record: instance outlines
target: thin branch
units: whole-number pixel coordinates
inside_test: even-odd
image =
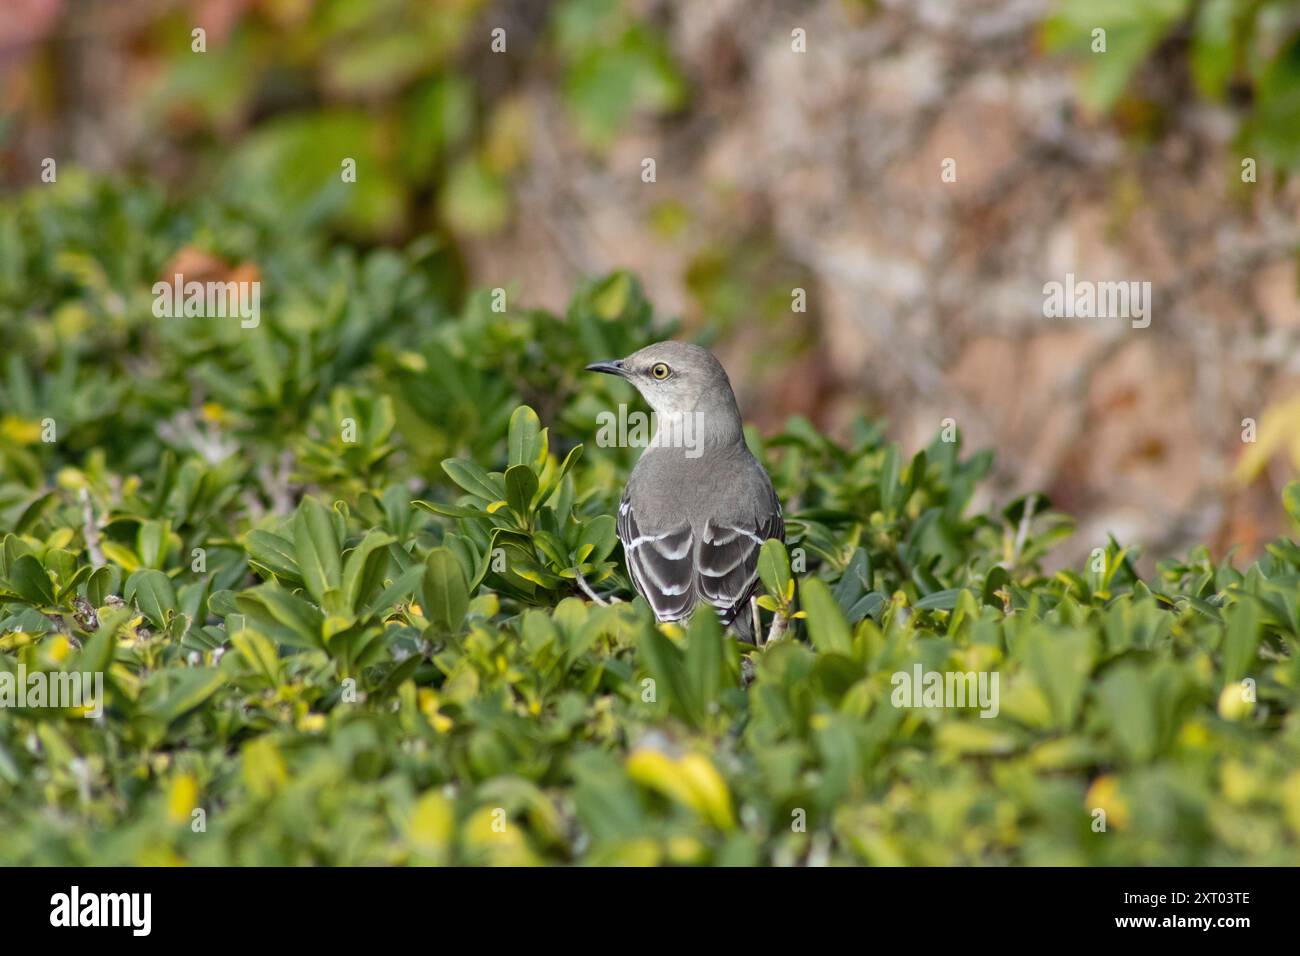
[[[601,606],[609,606],[615,603],[621,603],[619,599],[612,597],[608,599],[600,597],[591,587],[585,579],[580,570],[576,565],[574,569],[577,583],[581,589],[592,601]]]
[[[764,647],[782,639],[788,626],[788,618],[783,612],[778,611],[775,616],[765,642]]]
[[[1011,566],[1011,570],[1016,569],[1019,565],[1021,555],[1026,542],[1031,523],[1038,501],[1038,493],[1032,493],[1027,496],[1024,506],[1014,542]]]
[[[279,516],[287,515],[293,511],[295,506],[290,486],[294,459],[292,452],[286,449],[279,457],[276,463],[276,469],[273,474],[268,464],[264,464],[260,470],[259,477],[270,504],[272,514]]]
[[[84,531],[87,552],[93,568],[97,569],[105,565],[106,561],[101,548],[99,527],[87,489],[84,487],[80,489],[80,497],[83,511]]]

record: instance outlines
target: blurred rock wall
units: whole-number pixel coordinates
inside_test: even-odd
[[[1300,391],[1300,300],[1297,296],[1300,186],[1260,163],[1256,183],[1242,183],[1237,114],[1193,95],[1178,35],[1159,49],[1134,82],[1141,92],[1104,117],[1082,107],[1072,65],[1043,51],[1042,23],[1056,5],[1045,0],[625,0],[666,43],[689,88],[679,111],[637,113],[602,150],[584,142],[566,110],[564,83],[551,50],[563,4],[455,0],[470,26],[454,64],[505,108],[479,125],[508,130],[510,220],[499,233],[460,237],[472,285],[509,287],[516,302],[562,310],[578,279],[622,267],[640,275],[659,310],[716,339],[750,419],[768,430],[795,412],[836,431],[861,414],[885,417],[909,451],[924,445],[952,418],[970,448],[995,447],[999,471],[985,491],[994,504],[1038,488],[1081,522],[1062,559],[1076,560],[1111,534],[1164,556],[1201,542],[1251,555],[1286,525],[1279,492],[1300,461],[1300,437],[1247,480],[1233,480],[1247,427]],[[318,106],[337,56],[313,65],[296,45],[314,10],[309,0],[14,0],[0,7],[0,104],[23,113],[0,150],[5,177],[30,182],[40,156],[58,154],[95,169],[134,169],[204,188],[191,140],[222,156],[274,110]],[[288,96],[279,75],[204,134],[166,144],[143,120],[158,62],[141,36],[164,14],[180,20],[174,35],[187,39],[189,22],[207,23],[216,49],[244,18],[275,25],[299,71]],[[1044,317],[1044,285],[1067,278],[1151,282],[1151,323]],[[509,56],[484,53],[490,28],[509,30]],[[171,108],[165,128],[185,132],[195,116]],[[371,112],[392,104],[364,91],[349,94]],[[36,70],[23,66],[41,42],[49,49]],[[792,310],[794,289],[806,291],[807,311]],[[411,232],[437,215],[415,209]],[[641,178],[647,158],[655,160],[654,182]]]
[[[1295,274],[1300,186],[1260,167],[1256,184],[1243,183],[1232,116],[1177,89],[1160,91],[1162,135],[1144,143],[1119,119],[1090,115],[1080,107],[1071,71],[1039,49],[1038,26],[1050,5],[1034,0],[888,0],[877,5],[715,0],[645,5],[664,25],[692,86],[686,113],[638,127],[599,162],[582,154],[561,123],[547,121],[549,91],[536,87],[533,164],[521,189],[523,208],[510,237],[477,244],[471,259],[480,278],[521,276],[524,298],[559,308],[576,276],[622,266],[639,272],[658,306],[702,324],[708,317],[689,288],[693,262],[709,244],[758,231],[771,235],[781,261],[807,277],[808,315],[739,324],[721,346],[751,418],[770,428],[794,411],[839,429],[861,409],[886,416],[910,450],[929,442],[947,417],[956,420],[969,447],[995,446],[999,471],[988,492],[999,501],[1030,488],[1047,490],[1058,507],[1080,516],[1080,530],[1064,557],[1077,558],[1112,534],[1162,556],[1203,541],[1249,554],[1285,525],[1278,495],[1291,467],[1281,460],[1250,486],[1228,480],[1243,449],[1243,421],[1300,390],[1300,311]],[[1149,328],[1120,319],[1045,319],[1043,286],[1069,274],[1079,279],[1150,281],[1153,295]],[[652,227],[658,210],[671,203],[691,211],[689,225],[667,239]],[[639,179],[642,158],[656,159],[656,183]],[[794,29],[806,30],[806,53],[791,50]],[[793,360],[773,364],[773,347]],[[948,158],[956,181],[941,176]]]

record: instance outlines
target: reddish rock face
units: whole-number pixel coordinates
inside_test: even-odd
[[[1285,528],[1279,484],[1300,469],[1300,454],[1279,444],[1271,458],[1247,455],[1243,422],[1278,425],[1286,400],[1300,392],[1300,308],[1294,255],[1300,179],[1283,180],[1264,159],[1240,156],[1237,135],[1243,114],[1193,94],[1184,62],[1156,51],[1110,114],[1099,114],[1081,98],[1078,65],[1045,52],[1040,5],[1006,1],[854,4],[828,0],[800,7],[796,19],[777,2],[655,3],[655,27],[690,91],[681,104],[637,115],[599,147],[581,138],[546,58],[515,60],[509,78],[482,61],[496,112],[485,111],[480,153],[509,187],[509,223],[495,235],[459,237],[472,286],[511,281],[518,300],[562,312],[577,279],[622,266],[636,271],[657,308],[694,326],[716,319],[725,331],[715,349],[738,374],[747,418],[768,429],[795,412],[834,432],[859,413],[882,415],[915,448],[953,417],[971,444],[997,447],[1003,494],[1043,487],[1097,530],[1122,524],[1135,541],[1177,551],[1204,536],[1253,554],[1260,540]],[[35,65],[68,16],[62,0],[11,0],[0,6],[0,78],[16,123],[0,157],[0,178],[31,175],[49,155],[104,169],[136,167],[170,181],[193,175],[184,136],[201,131],[222,143],[259,129],[258,100],[159,117],[147,114],[161,54],[150,48],[147,5],[99,4],[95,42],[77,46],[83,69],[48,103]],[[1149,281],[1155,296],[1149,328],[1111,320],[1045,319],[1042,288],[1070,274],[1085,282]],[[188,5],[219,45],[248,4],[243,0],[196,0]],[[260,13],[288,31],[308,6],[275,3]],[[415,195],[404,226],[431,220],[430,197]],[[657,162],[653,184],[638,175],[647,156]],[[795,288],[805,291],[806,311],[791,311]],[[541,25],[525,18],[516,37],[530,37]],[[224,276],[236,264],[196,263]],[[409,147],[398,135],[379,154]],[[1254,162],[1253,182],[1243,182],[1243,161]]]

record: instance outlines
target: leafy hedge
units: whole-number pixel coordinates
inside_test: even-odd
[[[1237,147],[1271,166],[1290,171],[1300,166],[1300,133],[1294,120],[1300,80],[1300,33],[1296,33],[1293,4],[1284,0],[1062,0],[1039,29],[1046,49],[1069,56],[1078,68],[1080,101],[1092,108],[1111,111],[1131,133],[1152,135],[1167,119],[1168,100],[1194,92],[1208,102],[1232,106],[1240,115],[1236,133]],[[1144,85],[1135,81],[1145,66],[1162,59],[1166,74],[1177,81]]]
[[[70,177],[0,209],[0,333],[10,345],[0,381],[0,669],[107,672],[104,716],[0,707],[0,863],[964,863],[1294,863],[1300,843],[1300,545],[1281,539],[1244,572],[1199,550],[1141,580],[1131,550],[1104,541],[1087,569],[1044,575],[1040,560],[1072,526],[1037,495],[976,515],[971,500],[992,459],[940,438],[909,461],[867,422],[839,445],[798,419],[770,438],[749,437],[787,506],[788,547],[766,546],[762,567],[767,615],[792,619],[786,638],[760,649],[739,646],[703,614],[687,628],[658,627],[627,585],[611,517],[636,450],[594,447],[597,414],[633,397],[625,384],[580,372],[584,365],[667,336],[631,276],[617,273],[580,288],[565,316],[494,306],[490,290],[460,299],[441,247],[418,243],[400,252],[332,249],[215,202],[178,206],[154,194]],[[263,278],[265,316],[256,330],[222,319],[154,319],[148,289],[181,254]],[[1000,711],[894,707],[892,675],[926,670],[998,673]],[[576,586],[579,571],[594,589],[625,600],[600,607]]]

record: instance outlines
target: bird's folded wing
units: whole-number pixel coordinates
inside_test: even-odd
[[[784,523],[778,504],[772,513],[751,521],[706,521],[699,550],[696,584],[700,597],[716,608],[723,625],[729,625],[746,607],[758,584],[757,566],[760,548],[767,538],[784,538]]]
[[[693,548],[694,542],[690,525],[686,522],[668,529],[657,528],[650,532],[643,532],[629,500],[625,497],[619,508],[617,530],[624,547],[627,564],[637,591],[644,597],[660,622],[678,620],[688,615],[695,603]]]

